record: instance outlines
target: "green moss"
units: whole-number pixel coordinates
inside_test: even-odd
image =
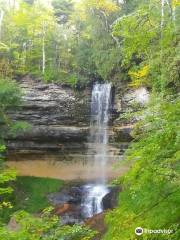
[[[39,212],[43,209],[50,205],[47,198],[47,194],[50,193],[54,192],[59,191],[63,184],[62,180],[53,179],[49,178],[29,177],[19,176],[16,181],[11,184],[13,189],[14,189],[14,193],[11,195],[11,199],[9,199],[12,203],[13,204],[13,208],[12,209],[4,210],[0,213],[0,218],[1,218],[7,222],[9,220],[10,216],[14,211],[23,210],[24,210],[30,213],[35,213]]]

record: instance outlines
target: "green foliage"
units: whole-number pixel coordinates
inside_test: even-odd
[[[64,0],[53,0],[52,3],[52,4],[54,8],[56,18],[57,16],[58,22],[59,23],[66,23],[68,20],[73,10],[73,4],[71,0],[70,1]]]
[[[6,110],[10,108],[17,107],[20,102],[21,91],[20,90],[17,83],[8,79],[0,79],[0,108],[1,112]]]
[[[42,73],[43,63],[42,64],[43,44],[46,52],[47,49],[48,55],[45,60],[45,64],[49,67],[49,63],[53,53],[52,45],[52,41],[53,31],[55,27],[54,17],[51,10],[42,6],[35,0],[34,4],[30,4],[23,2],[21,3],[19,8],[15,9],[7,8],[5,11],[4,18],[3,33],[2,42],[7,44],[8,48],[8,53],[2,55],[4,59],[8,60],[8,64],[13,68],[13,74],[24,74],[31,71],[34,72],[38,71],[39,74]]]
[[[18,225],[17,230],[15,231],[8,230],[8,228],[6,227],[0,227],[0,235],[1,239],[12,240],[23,240],[21,239],[30,240],[60,240],[58,239],[67,240],[90,240],[95,234],[96,233],[90,230],[86,227],[78,226],[75,225],[71,227],[72,226],[64,226],[59,223],[59,221],[58,217],[54,216],[51,215],[52,208],[49,208],[44,210],[41,216],[42,217],[34,217],[31,215],[23,211],[21,211],[15,214],[14,217]]]
[[[180,202],[178,189],[179,175],[180,174],[179,161],[180,154],[179,147],[180,141],[179,130],[180,101],[172,98],[162,99],[154,97],[154,101],[145,112],[140,114],[144,116],[144,119],[140,121],[134,131],[135,142],[134,142],[126,153],[126,160],[129,161],[134,162],[133,166],[125,176],[119,179],[119,183],[123,184],[123,189],[119,199],[119,207],[107,215],[107,222],[110,227],[108,232],[104,239],[110,239],[114,240],[119,239],[120,235],[122,240],[133,239],[137,238],[134,232],[135,228],[139,226],[149,229],[172,229],[176,231],[176,233],[171,235],[154,234],[150,235],[151,239],[178,239],[178,232],[177,228],[178,224],[178,217]],[[140,239],[150,239],[146,233]]]
[[[93,77],[107,79],[114,76],[114,70],[119,65],[119,50],[116,51],[115,41],[111,35],[111,25],[116,18],[120,10],[118,6],[112,1],[103,0],[98,2],[91,0],[74,3],[73,1],[59,0],[53,0],[51,8],[40,1],[24,1],[20,3],[19,8],[4,8],[4,16],[2,24],[2,33],[0,53],[2,56],[2,62],[0,62],[0,74],[4,77],[15,75],[23,75],[29,73],[37,77],[42,77],[46,82],[59,81],[75,86],[75,82],[81,83],[80,79],[85,79],[90,82]],[[64,79],[62,78],[65,71],[69,75]],[[7,69],[3,70],[6,65]],[[72,76],[76,76],[77,80]]]
[[[12,80],[8,79],[0,79],[0,141],[9,134],[14,135],[21,131],[26,131],[28,127],[30,129],[30,125],[22,121],[13,122],[7,113],[8,110],[14,109],[18,108],[21,102],[21,98],[22,94],[21,90],[16,82]]]
[[[11,181],[15,180],[16,176],[15,172],[11,170],[5,169],[4,167],[3,154],[5,151],[6,150],[4,145],[0,145],[0,212],[1,212],[3,208],[11,208],[12,206],[10,202],[8,200],[7,202],[6,196],[12,193],[13,189],[9,186],[7,186],[7,184],[10,180]]]
[[[133,71],[140,63],[139,70],[143,65],[148,65],[150,70],[147,79],[143,85],[154,86],[159,89],[163,89],[168,85],[174,85],[178,86],[178,79],[179,75],[178,71],[179,55],[176,54],[179,50],[177,35],[179,29],[177,23],[179,19],[179,8],[177,3],[173,0],[171,8],[165,3],[165,12],[164,19],[162,19],[160,10],[161,6],[160,2],[156,0],[138,1],[124,1],[124,2],[101,0],[103,1],[85,0],[76,2],[63,0],[52,0],[52,7],[40,1],[20,1],[20,8],[15,8],[2,6],[4,13],[0,46],[1,61],[0,62],[0,75],[4,77],[15,75],[23,75],[29,73],[37,77],[43,78],[48,82],[56,81],[65,82],[66,84],[75,85],[75,78],[73,81],[71,76],[76,76],[76,82],[82,83],[78,79],[84,79],[83,84],[95,79],[107,80],[111,79],[113,82],[129,80],[128,70]],[[161,71],[161,79],[158,78],[159,71]],[[163,20],[163,30],[160,26]],[[70,76],[64,78],[64,73]],[[164,65],[163,59],[167,59]]]
[[[76,52],[77,59],[76,61],[79,72],[85,76],[92,77],[92,76],[106,80],[112,78],[114,74],[114,70],[120,62],[119,53],[115,46],[115,42],[111,34],[111,25],[117,16],[120,10],[118,6],[112,1],[97,1],[90,0],[88,1],[82,1],[78,6],[77,4],[77,9],[73,16],[75,20],[74,20],[77,26],[80,25],[79,29],[81,38],[77,47]],[[79,13],[77,16],[77,10]],[[91,9],[91,11],[88,10]]]
[[[20,176],[16,178],[16,181],[11,183],[10,185],[12,189],[14,189],[15,194],[10,194],[12,195],[8,197],[8,202],[12,203],[13,208],[9,209],[10,210],[7,209],[1,212],[0,216],[3,220],[4,221],[9,221],[10,216],[15,212],[20,210],[24,210],[30,213],[36,213],[41,211],[45,208],[49,206],[49,203],[47,198],[47,194],[50,193],[59,191],[63,183],[61,180],[52,179],[48,178],[26,177],[20,177]]]
[[[179,41],[177,31],[176,20],[173,19],[173,13],[165,3],[164,16],[161,16],[160,7],[160,3],[155,0],[148,1],[127,1],[123,9],[125,15],[121,17],[114,23],[113,30],[113,34],[118,40],[121,47],[122,59],[121,65],[129,68],[128,73],[132,81],[129,85],[133,87],[146,86],[152,88],[151,103],[137,116],[140,120],[136,125],[134,132],[134,141],[126,152],[125,160],[131,162],[131,168],[127,174],[115,182],[121,184],[123,188],[119,196],[119,206],[114,210],[108,214],[106,220],[109,227],[108,231],[103,239],[108,240],[122,240],[137,239],[137,235],[135,235],[135,229],[140,226],[147,229],[171,229],[175,231],[172,235],[164,234],[144,234],[139,237],[141,239],[169,239],[178,240],[180,233],[178,229],[178,217],[180,202],[178,187],[180,171],[179,164],[180,154],[179,149],[180,139],[179,130],[180,102],[178,97],[179,77],[179,70],[177,66],[179,61]]]
[[[143,85],[149,86],[157,90],[164,91],[168,86],[179,88],[179,71],[177,66],[179,61],[179,44],[177,32],[176,21],[171,19],[173,18],[172,12],[168,15],[168,8],[166,5],[164,19],[159,10],[161,6],[160,3],[155,0],[149,0],[135,5],[137,7],[132,11],[116,20],[113,26],[113,34],[118,40],[122,48],[122,66],[130,66],[130,71],[133,71],[139,67],[139,71],[144,66],[148,65],[149,72]],[[160,25],[163,20],[164,22],[163,26]],[[138,84],[137,80],[135,84],[136,85]],[[128,1],[127,5],[130,4]]]
[[[9,130],[12,130],[14,126],[15,126],[11,120],[7,115],[7,110],[9,110],[13,108],[16,108],[20,103],[21,92],[16,82],[8,79],[0,79],[0,141],[1,143],[5,135],[6,137],[7,135]],[[6,149],[4,145],[0,144],[0,211],[2,211],[2,208],[12,208],[11,203],[7,200],[7,196],[14,190],[8,184],[9,181],[11,181],[15,180],[16,176],[16,175],[15,171],[11,170],[5,168],[4,161],[4,157],[5,151]]]
[[[84,0],[76,2],[63,0],[54,0],[52,6],[48,6],[42,1],[20,1],[19,8],[0,5],[5,12],[0,31],[0,76],[4,80],[0,80],[0,124],[1,135],[11,128],[11,134],[26,129],[27,125],[23,123],[14,125],[7,116],[6,111],[17,106],[20,102],[21,93],[16,83],[6,79],[16,75],[23,75],[27,73],[43,78],[47,82],[55,81],[74,87],[87,85],[89,81],[96,79],[110,80],[116,84],[120,85],[122,81],[127,81],[130,87],[148,86],[156,94],[151,97],[155,98],[139,117],[141,119],[134,130],[135,140],[126,154],[126,160],[132,162],[132,169],[122,178],[116,181],[124,187],[120,195],[119,206],[107,215],[108,231],[104,238],[108,240],[120,240],[138,239],[133,230],[138,226],[151,229],[174,229],[175,233],[171,235],[142,235],[140,239],[179,239],[178,222],[179,201],[178,188],[179,166],[178,162],[180,158],[179,147],[179,102],[177,95],[179,84],[179,28],[178,23],[180,15],[178,1],[165,1],[164,14],[162,14],[160,1],[154,0],[113,1],[107,0],[98,1],[92,0]],[[15,217],[21,226],[17,232],[11,232],[4,227],[0,228],[0,239],[64,239],[87,240],[93,238],[94,232],[80,226],[60,226],[56,217],[50,216],[49,211],[45,212],[42,217],[36,218],[24,212],[17,213]],[[38,211],[47,206],[47,202],[44,198],[45,190],[51,191],[51,187],[56,188],[57,184],[48,186],[47,180],[34,182],[28,179],[13,184],[18,194],[13,200],[18,210],[22,207],[30,212]],[[5,170],[1,163],[0,181],[1,207],[12,207],[7,198],[12,191],[7,182],[15,178],[14,173]],[[18,200],[20,196],[29,199],[22,202]],[[37,188],[43,190],[36,193]],[[169,94],[175,94],[169,98]]]
[[[60,180],[53,179],[47,178],[27,177],[21,177],[19,176],[14,184],[13,183],[15,191],[16,189],[15,204],[17,210],[21,209],[25,210],[30,213],[35,213],[40,211],[48,206],[48,201],[46,195],[49,193],[59,191],[63,184],[64,183]]]
[[[9,131],[9,134],[14,137],[18,134],[23,132],[27,132],[26,131],[31,129],[31,125],[26,122],[22,121],[15,121],[17,122],[13,122]]]
[[[44,80],[47,82],[51,82],[56,81],[58,83],[66,84],[72,87],[72,88],[76,87],[78,80],[75,74],[71,74],[65,71],[61,71],[57,74],[53,72],[49,71],[51,72],[46,71],[44,75]]]

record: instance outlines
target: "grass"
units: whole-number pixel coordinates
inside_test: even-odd
[[[11,184],[14,190],[9,200],[10,201],[12,202],[13,208],[4,210],[0,213],[0,218],[7,222],[12,214],[12,213],[21,209],[26,211],[30,213],[37,213],[39,212],[50,205],[47,198],[47,194],[50,193],[54,192],[59,191],[63,184],[62,180],[53,179],[49,178],[29,177],[19,176],[16,181]]]

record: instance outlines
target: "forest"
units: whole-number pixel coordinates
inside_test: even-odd
[[[179,220],[180,206],[180,192],[179,187],[180,161],[180,100],[179,96],[180,82],[180,44],[179,40],[180,0],[0,0],[0,240],[93,240],[97,239],[108,240],[131,240],[139,239],[154,240],[158,239],[167,240],[180,240]],[[123,161],[114,165],[119,171],[124,163],[128,165],[128,170],[112,179],[109,184],[120,189],[116,206],[104,212],[104,223],[107,229],[99,234],[98,230],[85,223],[81,224],[63,224],[57,215],[53,215],[54,209],[44,198],[43,194],[57,191],[65,184],[63,179],[40,178],[24,176],[19,176],[17,171],[6,165],[9,148],[8,141],[22,135],[31,129],[31,123],[22,118],[18,119],[13,118],[12,112],[24,111],[23,104],[25,92],[20,82],[27,77],[41,85],[43,90],[47,84],[52,92],[54,86],[59,86],[66,91],[71,91],[77,95],[85,92],[84,99],[88,98],[87,89],[91,89],[95,83],[100,84],[93,90],[98,92],[102,90],[99,85],[104,84],[107,97],[109,82],[113,88],[117,99],[118,91],[135,91],[144,87],[149,93],[149,102],[143,106],[135,105],[136,111],[131,111],[120,114],[120,118],[128,122],[130,118],[136,119],[131,132],[132,140],[123,154]],[[139,236],[134,232],[137,227],[145,229],[172,230],[171,233],[152,234],[145,232]],[[28,192],[27,198],[35,197],[31,202],[19,203],[21,195],[20,189],[23,185],[23,193]],[[13,219],[16,223],[15,229],[9,228],[9,222]],[[100,128],[100,133],[107,141],[107,133]],[[71,144],[66,136],[65,145],[69,149]],[[99,152],[105,156],[106,150],[100,148]],[[107,122],[102,122],[106,128]],[[77,142],[82,137],[78,135]],[[69,123],[71,119],[64,120]],[[74,139],[78,133],[73,134]],[[102,142],[107,146],[108,142]]]

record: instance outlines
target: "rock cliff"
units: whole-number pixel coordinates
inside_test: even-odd
[[[90,103],[90,90],[78,92],[66,87],[63,87],[58,84],[46,84],[40,81],[30,78],[28,76],[20,81],[20,86],[23,92],[23,99],[21,109],[9,112],[10,117],[15,121],[24,121],[30,124],[29,129],[23,133],[17,135],[16,137],[10,136],[8,138],[7,144],[9,152],[9,156],[16,153],[19,157],[30,154],[43,154],[48,151],[52,151],[55,153],[60,153],[64,156],[67,152],[73,154],[71,153],[85,152],[85,144],[87,141],[89,121]]]
[[[15,137],[11,136],[7,137],[8,157],[9,161],[20,160],[38,161],[51,160],[62,163],[62,166],[58,166],[58,173],[65,174],[64,179],[70,179],[70,174],[74,178],[80,178],[80,174],[84,178],[83,174],[85,165],[87,165],[87,154],[94,154],[91,151],[91,144],[88,143],[90,116],[91,88],[79,91],[57,84],[52,83],[48,84],[38,81],[27,76],[19,82],[23,92],[22,107],[18,110],[9,112],[10,117],[15,121],[24,121],[30,124],[30,128],[23,133],[19,134]],[[122,88],[113,90],[112,99],[113,97],[113,105],[111,111],[111,117],[109,133],[110,137],[110,143],[108,148],[109,156],[109,164],[108,169],[110,178],[114,176],[111,164],[122,158],[125,149],[127,149],[130,141],[132,140],[131,131],[136,120],[132,118],[129,120],[121,118],[122,114],[137,111],[137,103],[142,105],[148,98],[148,93],[143,89],[133,90]],[[51,170],[52,166],[46,165],[40,162],[39,165],[47,172]],[[100,169],[96,169],[92,174],[92,178],[98,176]],[[22,172],[27,171],[28,162],[25,169],[22,164]],[[30,162],[28,167],[32,167],[32,162]],[[44,173],[42,168],[42,176],[46,176]],[[35,175],[38,175],[35,167]],[[69,173],[70,168],[73,172]],[[53,165],[53,173],[54,169],[55,165]]]

